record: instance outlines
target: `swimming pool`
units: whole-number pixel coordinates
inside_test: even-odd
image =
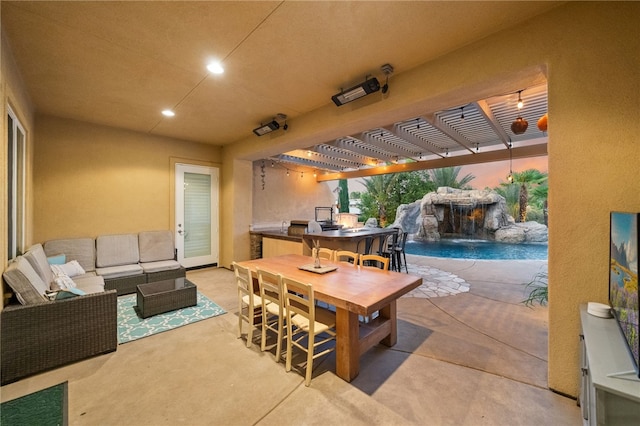
[[[407,254],[447,258],[479,259],[490,260],[508,259],[511,260],[547,260],[548,243],[526,243],[516,244],[482,240],[452,239],[443,239],[436,242],[423,242],[407,241],[405,250]]]

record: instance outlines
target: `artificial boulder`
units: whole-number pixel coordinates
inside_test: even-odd
[[[437,241],[443,237],[462,238],[473,238],[511,242],[538,242],[547,241],[547,226],[534,222],[528,222],[523,224],[515,223],[514,219],[508,213],[505,199],[495,191],[489,189],[481,190],[465,190],[446,187],[439,187],[437,191],[426,194],[422,199],[413,203],[402,205],[398,208],[393,226],[399,226],[410,234],[412,239],[422,241]]]
[[[403,204],[398,207],[396,211],[396,217],[394,223],[390,226],[399,227],[410,234],[416,234],[418,231],[421,223],[420,210],[421,199],[409,204]]]
[[[546,226],[537,222],[530,221],[523,223],[515,223],[499,229],[494,233],[494,240],[502,242],[511,243],[548,242],[548,230]]]

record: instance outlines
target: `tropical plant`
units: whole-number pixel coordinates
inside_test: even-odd
[[[544,307],[548,302],[548,272],[538,272],[531,281],[525,285],[525,291],[529,291],[526,299],[522,301],[526,306],[531,307],[537,303]]]
[[[393,190],[398,179],[398,174],[375,175],[362,180],[362,183],[368,191],[362,194],[360,204],[361,214],[367,218],[374,217],[378,219],[378,223],[382,226],[386,226],[387,220],[387,213],[389,210]]]
[[[493,189],[505,199],[508,213],[513,217],[517,217],[519,209],[519,187],[515,185],[508,183],[502,182],[499,187]]]
[[[377,218],[380,225],[383,226],[394,221],[397,209],[401,204],[409,204],[421,199],[425,194],[434,190],[435,186],[430,180],[427,171],[415,171],[392,174],[375,176],[363,179],[362,184],[366,187],[367,191],[360,194],[359,207],[361,211],[360,221],[372,217]]]
[[[548,206],[547,202],[548,196],[548,182],[546,181],[533,188],[531,192],[531,202],[536,205],[541,212],[542,216],[542,221],[540,222],[548,226]]]
[[[526,222],[527,216],[527,209],[529,197],[528,191],[535,186],[539,185],[547,180],[547,174],[534,169],[529,169],[522,172],[513,172],[513,183],[519,185],[519,210],[517,218],[517,222]]]
[[[461,170],[461,166],[455,166],[429,170],[430,177],[436,188],[441,187],[447,187],[463,189],[471,189],[469,182],[476,178],[471,174],[466,175],[460,179],[457,178]]]

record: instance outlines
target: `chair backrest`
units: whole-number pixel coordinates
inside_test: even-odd
[[[369,236],[362,239],[358,240],[356,250],[359,254],[370,254],[371,252],[371,248],[373,244],[373,237]]]
[[[320,259],[324,259],[332,261],[334,260],[334,250],[326,248],[320,247],[319,249],[313,248],[312,253],[312,255],[315,259],[316,253],[317,250],[318,252]]]
[[[300,315],[308,319],[309,323],[309,333],[314,334],[315,314],[315,298],[313,288],[311,284],[301,282],[288,277],[282,277],[283,286],[284,302],[287,313],[287,320],[290,322],[292,315]]]
[[[232,264],[234,271],[237,286],[239,292],[243,295],[253,293],[253,282],[250,271],[248,268],[241,266],[234,261]]]
[[[404,252],[405,248],[408,235],[408,232],[403,232],[398,244],[398,246],[402,252],[403,250]]]
[[[404,233],[402,228],[398,227],[395,228],[397,232],[393,235],[393,239],[392,241],[393,247],[396,247],[400,243],[403,233]]]
[[[396,240],[395,239],[397,236],[397,232],[392,234],[387,234],[377,237],[378,242],[378,246],[374,253],[381,255],[388,254],[391,250]]]
[[[257,269],[257,273],[261,300],[262,298],[263,303],[267,302],[276,303],[280,308],[280,312],[282,315],[284,305],[283,300],[283,292],[282,275],[261,269]]]
[[[335,253],[334,261],[338,262],[354,264],[352,265],[357,266],[359,262],[359,253],[354,252],[346,250],[336,250]]]
[[[373,254],[367,255],[360,255],[360,266],[365,267],[372,267],[385,270],[389,270],[389,258]]]

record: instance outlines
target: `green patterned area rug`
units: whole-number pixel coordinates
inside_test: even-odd
[[[0,425],[30,425],[68,425],[67,412],[67,382],[59,384],[13,400],[2,403],[0,407]]]
[[[197,292],[197,306],[180,309],[163,314],[156,315],[145,319],[140,318],[136,312],[135,307],[137,302],[135,294],[118,297],[118,342],[121,344],[179,327],[226,313],[222,308],[199,292]]]

